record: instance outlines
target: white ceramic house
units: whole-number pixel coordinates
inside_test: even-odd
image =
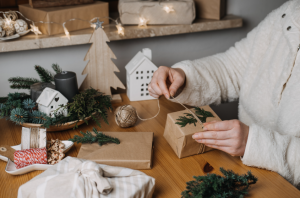
[[[59,105],[67,105],[68,101],[68,99],[60,93],[60,92],[53,89],[46,87],[48,88],[45,88],[37,100],[38,108],[39,111],[45,113],[49,116],[50,114],[53,118],[53,112],[61,106]],[[64,116],[67,116],[68,113],[66,109],[65,110],[61,110],[58,112],[62,112]]]
[[[152,54],[151,49],[147,48],[146,48],[141,51],[143,52],[138,52],[130,62],[125,66],[126,70],[127,86],[127,95],[130,101],[135,101],[148,100],[155,99],[154,97],[150,96],[148,89],[148,85],[151,81],[154,72],[158,69],[156,65],[153,64],[151,60],[152,58]]]

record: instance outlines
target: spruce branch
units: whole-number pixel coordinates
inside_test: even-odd
[[[188,124],[194,124],[194,126],[196,126],[197,120],[192,114],[188,113],[183,113],[187,116],[180,116],[175,124],[181,125],[179,126],[184,127]],[[212,113],[208,111],[205,111],[205,110],[198,107],[195,107],[195,115],[199,118],[202,123],[205,123],[208,117],[214,117]]]
[[[41,81],[44,82],[49,82],[49,83],[54,81],[54,77],[52,73],[42,67],[38,65],[36,65],[35,68],[36,71],[40,77]]]
[[[10,87],[13,89],[30,89],[30,86],[33,84],[40,82],[38,79],[33,78],[17,77],[12,77],[8,79],[9,83],[13,84]]]
[[[18,124],[22,124],[28,120],[28,112],[21,108],[16,108],[11,111],[10,120]]]
[[[80,136],[76,135],[72,138],[74,139],[69,139],[70,141],[80,143],[92,143],[99,142],[97,143],[101,146],[105,144],[110,143],[120,144],[120,143],[119,139],[111,137],[102,133],[103,132],[98,132],[94,127],[93,130],[94,134],[95,132],[95,136],[90,132],[88,131],[85,133],[81,131],[79,132],[84,136]]]
[[[62,72],[62,70],[58,64],[52,64],[52,68],[56,73],[57,74]]]
[[[43,124],[47,121],[45,120],[49,117],[46,114],[35,110],[36,111],[32,111],[29,115],[29,121],[32,123],[39,124]]]
[[[245,196],[248,192],[250,185],[257,183],[257,179],[249,170],[247,174],[241,175],[235,173],[231,170],[225,170],[221,167],[220,170],[224,176],[224,177],[214,174],[208,174],[205,176],[194,176],[195,180],[187,182],[186,190],[182,192],[182,198],[192,198],[209,197],[216,198],[220,197],[225,198],[241,198]]]
[[[27,109],[31,109],[35,107],[36,105],[36,103],[32,100],[29,98],[27,99],[25,99],[22,104],[23,104],[24,108]]]

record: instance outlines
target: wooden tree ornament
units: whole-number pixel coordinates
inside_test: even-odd
[[[84,90],[91,87],[98,90],[106,95],[111,95],[113,100],[121,96],[112,96],[110,88],[111,86],[115,89],[120,88],[125,89],[125,87],[119,79],[114,73],[119,71],[115,64],[112,62],[111,58],[117,58],[108,46],[106,42],[110,41],[102,28],[102,23],[98,21],[95,23],[96,27],[90,39],[91,46],[84,60],[86,61],[89,60],[88,64],[83,71],[82,74],[87,74],[87,75],[80,88],[80,89]]]

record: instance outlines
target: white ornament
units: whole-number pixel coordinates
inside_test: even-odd
[[[158,69],[156,65],[155,66],[151,60],[152,58],[152,54],[151,49],[147,48],[146,48],[141,51],[143,52],[138,52],[130,62],[125,66],[127,75],[126,74],[127,82],[127,95],[130,101],[136,101],[147,100],[156,99],[150,95],[148,90],[148,86],[153,76],[154,72]]]
[[[14,24],[15,29],[17,33],[23,32],[28,30],[28,26],[26,22],[27,21],[25,21],[22,19],[17,19]]]

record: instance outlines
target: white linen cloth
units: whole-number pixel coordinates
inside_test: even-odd
[[[174,65],[173,68],[180,68],[186,73],[186,86],[177,98],[180,102],[195,106],[201,106],[211,104],[219,104],[223,101],[233,101],[239,99],[239,119],[246,124],[250,126],[250,130],[245,153],[242,160],[245,165],[263,168],[277,172],[298,188],[300,187],[300,142],[300,51],[297,50],[300,43],[300,0],[292,0],[285,3],[279,8],[273,11],[254,29],[243,39],[224,53],[192,61],[183,61]]]
[[[88,198],[104,198],[108,197],[113,198],[139,198],[143,197],[147,198],[151,198],[154,191],[155,179],[139,171],[126,168],[103,165],[91,161],[70,157],[66,157],[65,159],[45,171],[20,187],[18,193],[18,198],[65,198],[69,197]]]

